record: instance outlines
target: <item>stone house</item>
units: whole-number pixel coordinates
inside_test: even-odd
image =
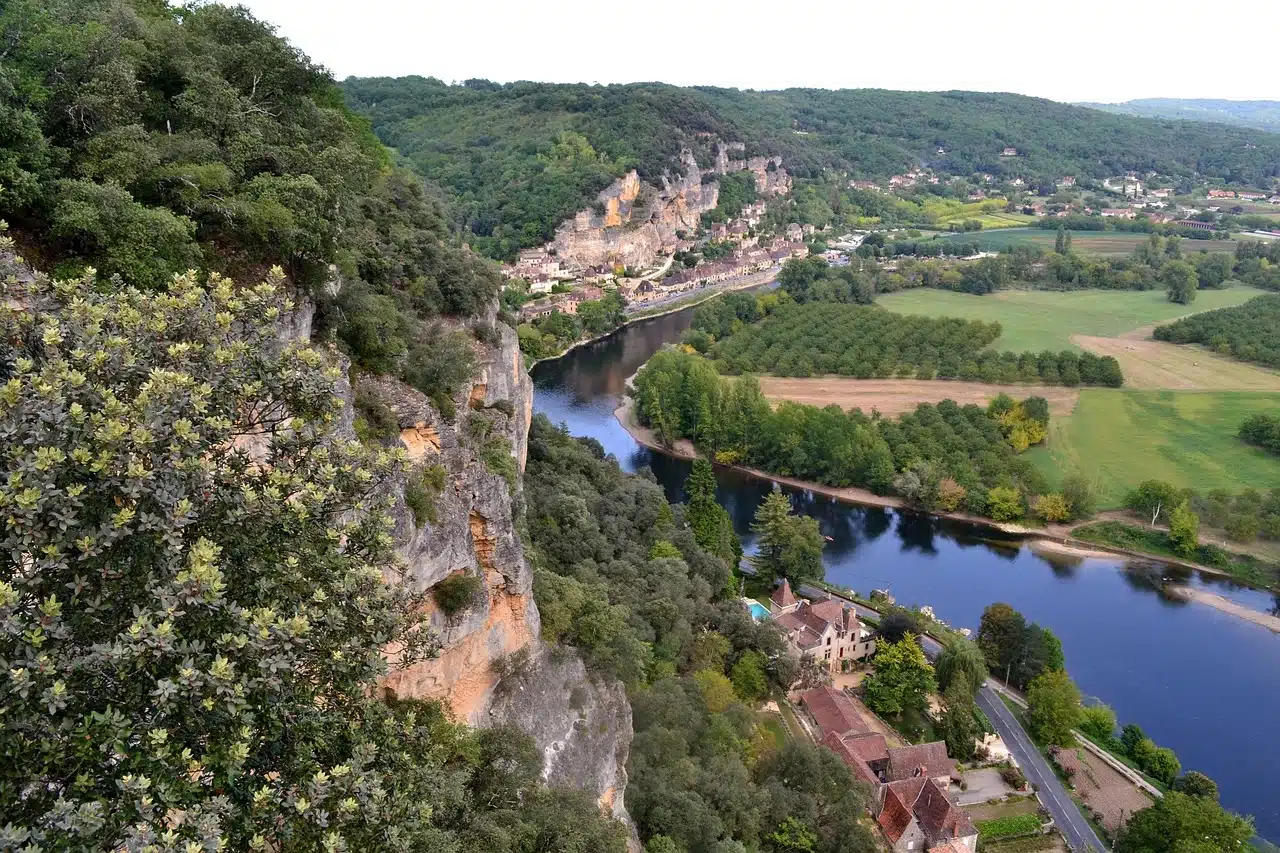
[[[954,804],[932,779],[925,776],[884,785],[884,795],[877,821],[895,853],[912,853],[916,851],[963,851],[971,853],[976,850],[978,832],[968,814]]]
[[[780,626],[789,645],[801,656],[808,655],[825,662],[831,671],[836,672],[844,668],[845,662],[864,659],[874,653],[875,639],[871,632],[862,626],[855,612],[836,599],[829,599],[819,602],[797,601],[785,578],[770,598],[776,607],[773,621]]]
[[[800,241],[803,239],[804,233],[803,227],[797,223],[790,223],[786,229],[786,239],[791,242]]]

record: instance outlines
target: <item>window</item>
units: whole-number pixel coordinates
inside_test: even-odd
[[[824,653],[824,659],[826,660],[830,660],[830,652],[829,650]]]
[[[908,852],[914,849],[914,841],[908,841],[907,848]]]
[[[831,645],[831,641],[832,639],[829,635],[826,639],[826,645]]]
[[[839,648],[838,656],[842,658],[843,658],[845,649],[842,647]]]

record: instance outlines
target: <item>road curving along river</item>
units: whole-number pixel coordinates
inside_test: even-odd
[[[898,510],[853,506],[801,490],[787,489],[796,508],[815,517],[830,540],[824,552],[827,579],[866,594],[873,588],[889,588],[900,603],[932,606],[940,618],[956,626],[976,629],[983,608],[994,601],[1005,601],[1061,637],[1069,670],[1085,694],[1112,705],[1122,723],[1139,723],[1157,743],[1175,749],[1185,768],[1203,771],[1218,781],[1225,806],[1254,816],[1260,836],[1280,842],[1280,799],[1268,781],[1280,751],[1280,726],[1275,726],[1275,709],[1280,706],[1280,636],[1263,627],[1162,589],[1169,580],[1222,596],[1253,610],[1276,612],[1280,599],[1221,579],[1152,563],[1041,554],[991,529]],[[613,416],[626,380],[663,344],[677,339],[690,324],[692,309],[625,326],[616,334],[534,367],[535,408],[576,435],[595,439],[629,471],[649,468],[672,500],[679,499],[689,464],[639,446]],[[719,495],[749,550],[751,516],[773,484],[730,471],[718,471]]]

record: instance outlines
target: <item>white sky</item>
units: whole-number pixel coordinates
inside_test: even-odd
[[[423,74],[451,82],[477,77],[503,82],[522,80],[613,83],[657,80],[678,85],[704,84],[746,88],[820,87],[1010,91],[1065,101],[1116,101],[1155,96],[1280,100],[1280,76],[1275,67],[1275,44],[1280,34],[1280,0],[1057,0],[776,0],[766,3],[755,0],[525,0],[238,0],[339,77]]]

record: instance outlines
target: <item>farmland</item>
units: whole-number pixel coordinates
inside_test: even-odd
[[[1138,328],[1172,320],[1191,313],[1242,304],[1262,292],[1253,288],[1236,287],[1228,289],[1199,291],[1192,309],[1169,302],[1162,291],[1112,291],[1092,290],[1072,292],[1007,290],[982,296],[921,288],[877,296],[877,304],[897,313],[952,317],[1000,322],[1003,332],[989,348],[1009,351],[1076,350],[1082,348],[1070,339],[1074,334],[1113,338]]]
[[[948,398],[962,405],[973,404],[984,406],[999,393],[1006,393],[1016,398],[1037,395],[1048,399],[1051,415],[1064,418],[1073,410],[1079,395],[1079,390],[1058,386],[1024,385],[997,385],[970,382],[902,379],[898,380],[863,380],[833,376],[806,378],[787,378],[761,375],[759,382],[762,392],[771,401],[787,400],[820,407],[835,404],[844,409],[860,408],[868,415],[873,409],[886,416],[894,416],[914,410],[920,403],[936,403]]]
[[[1029,245],[1052,251],[1057,233],[1053,230],[1025,227],[1010,227],[1006,225],[990,233],[986,231],[944,235],[937,239],[966,243],[977,242],[984,251],[999,251],[1014,245]],[[1072,250],[1083,255],[1110,256],[1123,256],[1131,254],[1136,247],[1146,242],[1149,235],[1136,232],[1116,232],[1076,231],[1072,234]],[[1183,246],[1185,251],[1233,252],[1235,248],[1235,240],[1185,240]],[[992,227],[984,222],[984,229]]]
[[[1098,355],[1115,357],[1120,364],[1125,378],[1125,387],[1137,389],[1244,391],[1280,391],[1280,372],[1236,361],[1198,346],[1173,344],[1156,341],[1128,338],[1110,338],[1073,335],[1072,342]]]
[[[1085,389],[1070,417],[1051,421],[1047,446],[1030,450],[1032,461],[1055,483],[1067,472],[1080,472],[1096,482],[1102,508],[1119,507],[1127,491],[1142,480],[1159,479],[1200,491],[1221,488],[1235,492],[1247,487],[1266,489],[1280,483],[1280,459],[1243,443],[1235,436],[1240,422],[1253,413],[1273,411],[1280,406],[1280,394],[1259,392],[1166,391]]]

